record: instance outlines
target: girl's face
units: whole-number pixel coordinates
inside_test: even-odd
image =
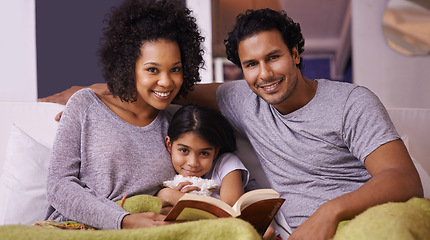
[[[208,143],[205,139],[201,138],[192,132],[187,132],[175,141],[171,142],[168,136],[165,139],[167,150],[171,153],[172,163],[177,173],[185,177],[189,176],[193,176],[200,177],[207,173],[211,169],[213,161],[216,157],[218,153],[218,149]]]
[[[154,108],[160,110],[166,109],[175,97],[179,91],[183,82],[183,77],[181,57],[179,46],[176,42],[162,39],[154,41],[147,41],[142,44],[141,49],[141,57],[136,61],[135,68],[136,90],[137,90],[138,98],[137,102],[141,102]]]

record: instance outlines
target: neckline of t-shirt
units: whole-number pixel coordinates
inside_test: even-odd
[[[152,130],[152,129],[160,126],[160,121],[163,110],[160,110],[159,112],[153,121],[147,125],[142,127],[137,126],[130,123],[126,121],[121,118],[116,114],[108,107],[106,105],[100,98],[98,98],[96,94],[90,89],[89,89],[91,96],[95,99],[96,103],[97,104],[101,106],[107,114],[111,116],[114,120],[120,124],[131,127],[131,128],[135,128],[147,130]]]
[[[290,119],[296,117],[297,115],[301,115],[303,111],[305,111],[313,106],[319,97],[321,90],[321,83],[326,79],[314,79],[318,84],[317,83],[317,88],[316,92],[314,96],[307,104],[296,110],[295,111],[284,115],[279,112],[273,105],[270,105],[270,109],[271,108],[273,112],[277,112],[275,113],[283,118],[288,119]]]

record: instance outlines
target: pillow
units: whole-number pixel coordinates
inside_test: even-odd
[[[7,146],[5,162],[3,168],[3,172],[0,178],[0,225],[13,224],[34,224],[36,220],[44,220],[49,205],[46,198],[46,180],[49,162],[49,158],[51,150],[38,142],[14,125],[11,126],[9,141]]]
[[[421,180],[424,193],[424,197],[430,199],[430,176],[420,163],[420,162],[415,159],[411,152],[410,147],[409,139],[406,135],[402,135],[401,138],[405,145],[409,153],[414,164],[419,175]]]

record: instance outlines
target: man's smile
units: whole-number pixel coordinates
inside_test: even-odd
[[[281,78],[281,79],[274,81],[268,83],[266,82],[259,84],[257,84],[257,88],[261,88],[262,89],[266,92],[271,92],[275,90],[276,90],[279,85],[284,79],[284,77]]]

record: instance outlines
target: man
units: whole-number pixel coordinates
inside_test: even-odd
[[[225,43],[228,58],[243,70],[244,76],[249,87],[242,81],[223,84],[217,91],[217,101],[219,109],[232,123],[236,130],[248,137],[255,150],[273,188],[281,193],[286,199],[282,211],[289,225],[295,230],[289,239],[327,239],[333,236],[340,221],[350,219],[372,206],[390,201],[404,201],[414,196],[423,196],[422,188],[419,177],[404,145],[395,130],[384,107],[376,96],[367,89],[355,85],[324,80],[310,80],[302,76],[300,71],[304,41],[298,24],[294,23],[284,12],[263,9],[254,11],[248,11],[237,18],[236,24]]]
[[[299,25],[289,18],[285,12],[278,12],[269,9],[249,10],[238,16],[236,24],[225,43],[228,58],[243,70],[245,81],[234,81],[220,85],[214,84],[199,84],[185,101],[203,104],[218,108],[233,125],[238,132],[248,137],[273,188],[282,194],[286,200],[281,210],[288,224],[294,231],[289,239],[328,239],[334,236],[339,221],[350,219],[370,207],[391,201],[405,201],[414,196],[423,197],[423,192],[419,176],[403,143],[400,139],[384,107],[377,97],[367,89],[353,84],[335,82],[322,79],[312,80],[303,77],[301,73],[302,60],[300,55],[303,51],[304,42]]]

